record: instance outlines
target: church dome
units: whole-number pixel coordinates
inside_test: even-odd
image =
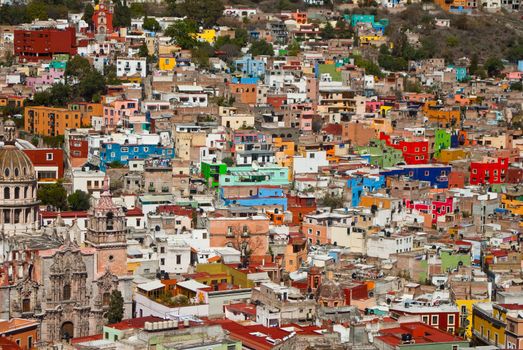
[[[31,181],[36,180],[34,167],[28,156],[22,151],[16,148],[15,144],[16,140],[16,126],[13,120],[7,120],[4,124],[4,147],[0,148],[0,181],[10,181],[14,182],[21,181]]]
[[[28,156],[22,151],[11,145],[7,145],[0,149],[0,181],[32,181],[36,179],[34,167]]]

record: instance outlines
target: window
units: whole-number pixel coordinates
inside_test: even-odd
[[[160,247],[160,253],[163,253],[161,254],[165,253],[165,247]]]
[[[63,288],[63,300],[70,300],[71,296],[71,288],[70,284],[65,284]]]
[[[53,160],[53,153],[46,153],[46,160],[51,161],[49,160]]]
[[[33,338],[32,336],[28,336],[27,341],[27,349],[32,349],[33,347]]]
[[[424,174],[425,176],[429,176],[429,171],[425,171]]]
[[[176,264],[179,265],[181,264],[181,255],[176,255]]]
[[[454,325],[455,323],[455,316],[453,315],[448,315],[448,324],[450,325]]]
[[[437,315],[432,315],[431,320],[431,325],[438,325],[439,323],[439,316]]]
[[[30,312],[31,310],[31,302],[29,298],[24,298],[22,301],[22,312]]]
[[[422,322],[428,324],[429,316],[425,315],[423,315],[422,318]]]
[[[160,265],[164,266],[165,264],[165,260],[166,259],[162,258],[160,260]]]

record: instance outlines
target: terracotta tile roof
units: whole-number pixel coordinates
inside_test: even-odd
[[[38,326],[38,321],[30,319],[13,318],[7,321],[1,321],[0,324],[0,334],[3,334],[12,332],[18,330],[31,327]]]
[[[133,329],[139,329],[144,328],[145,324],[145,322],[154,322],[165,321],[162,318],[154,316],[148,316],[146,317],[135,318],[124,320],[122,321],[114,324],[108,325],[108,327],[120,330]]]

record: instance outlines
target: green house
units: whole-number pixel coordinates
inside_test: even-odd
[[[284,186],[289,185],[288,175],[290,170],[286,167],[282,167],[274,165],[258,166],[254,166],[250,166],[232,167],[228,169],[227,173],[219,177],[219,183],[220,187],[225,186],[248,186],[271,185],[276,185]]]
[[[392,167],[404,162],[403,155],[401,151],[389,146],[387,146],[384,140],[371,140],[368,146],[364,146],[356,148],[356,153],[365,158],[369,161],[369,164],[377,166],[381,168]]]
[[[441,149],[449,149],[451,146],[451,135],[450,133],[443,129],[437,129],[436,131],[435,129],[434,149],[433,147],[434,153],[434,157],[439,157]]]
[[[202,177],[206,179],[209,186],[214,188],[219,186],[219,182],[220,176],[227,173],[227,165],[224,163],[213,163],[201,162],[201,173]]]

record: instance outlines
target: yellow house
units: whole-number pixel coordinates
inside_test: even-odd
[[[215,42],[216,38],[216,31],[213,29],[205,29],[200,33],[196,33],[195,36],[197,40],[201,41],[205,41],[209,43],[209,44],[213,44]]]
[[[508,210],[514,215],[523,215],[523,200],[519,200],[522,198],[522,195],[513,195],[508,193],[502,195],[502,201],[501,199],[502,205],[503,207]]]
[[[455,303],[460,311],[460,325],[464,330],[464,336],[468,339],[472,338],[473,305],[477,303],[487,303],[490,299],[473,300],[463,299],[456,299]]]
[[[158,64],[160,70],[169,71],[173,70],[176,66],[176,60],[174,56],[170,55],[163,55],[159,57]]]
[[[362,35],[364,36],[359,36],[360,44],[373,44],[375,43],[383,40],[383,38],[382,36],[374,35]]]
[[[443,163],[448,163],[452,161],[457,160],[463,159],[467,157],[468,152],[462,149],[442,149],[444,150],[440,150],[440,154],[439,155],[438,160]]]
[[[505,337],[506,317],[508,312],[511,311],[523,310],[523,306],[515,304],[478,303],[474,303],[473,306],[472,336],[476,340],[484,344],[504,347],[505,343]]]
[[[273,143],[276,150],[275,157],[276,163],[280,166],[289,168],[289,173],[288,177],[291,182],[293,178],[293,160],[295,153],[294,149],[295,145],[293,141],[284,141],[282,138],[278,137],[273,139]]]

